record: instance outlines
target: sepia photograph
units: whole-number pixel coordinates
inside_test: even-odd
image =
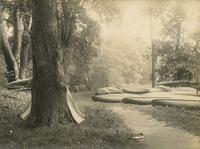
[[[200,0],[0,0],[0,149],[200,149]]]

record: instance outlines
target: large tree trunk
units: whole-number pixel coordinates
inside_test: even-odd
[[[18,79],[18,68],[17,63],[13,55],[10,45],[8,41],[7,36],[4,29],[1,18],[1,11],[0,13],[0,48],[2,49],[4,56],[6,64],[7,75],[6,75],[8,82],[10,82],[14,81]]]
[[[71,120],[70,115],[68,111],[67,101],[67,97],[66,90],[67,92],[66,82],[64,77],[63,64],[63,51],[60,45],[60,40],[58,30],[58,24],[56,16],[57,11],[56,10],[56,0],[33,0],[33,23],[32,27],[33,31],[32,37],[33,59],[33,73],[32,90],[31,88],[32,94],[32,104],[30,118],[37,126],[38,124],[45,125],[54,125],[59,123],[63,123],[66,120]]]

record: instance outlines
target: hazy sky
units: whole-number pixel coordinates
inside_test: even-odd
[[[137,2],[131,1],[119,1],[118,0],[117,5],[119,7],[121,14],[121,18],[120,16],[119,20],[115,20],[109,23],[102,24],[102,35],[103,39],[110,41],[110,40],[114,40],[114,38],[118,38],[122,43],[125,42],[125,43],[129,41],[132,43],[137,42],[142,39],[142,41],[149,41],[150,37],[150,23],[149,16],[147,12],[149,7],[148,3],[136,1]]]

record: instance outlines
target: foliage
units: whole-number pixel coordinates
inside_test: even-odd
[[[159,65],[160,65],[158,70],[159,78],[160,81],[178,80],[182,79],[183,80],[191,80],[192,78],[192,74],[189,72],[192,72],[191,65],[194,64],[193,57],[196,55],[192,55],[192,54],[189,47],[189,50],[185,45],[178,49],[182,51],[180,52],[178,51],[173,49],[173,46],[169,43],[171,42],[159,42],[161,43],[156,43],[160,45],[160,47],[156,49],[158,53],[159,63],[158,61]],[[180,74],[177,74],[178,73]]]
[[[100,0],[102,1],[96,0],[88,0],[89,2],[90,3],[86,6],[90,9],[95,9],[95,11],[98,15],[100,20],[103,22],[110,22],[116,19],[119,19],[120,17],[120,10],[117,6],[117,0],[108,0],[110,1],[104,0]]]
[[[97,55],[97,49],[100,44],[100,35],[99,37],[100,32],[99,25],[88,16],[86,8],[84,6],[77,2],[69,1],[70,4],[68,8],[64,7],[63,8],[63,14],[65,14],[62,21],[60,22],[64,23],[70,21],[70,26],[66,26],[66,24],[61,24],[63,32],[61,37],[63,37],[62,40],[64,46],[65,44],[65,69],[66,77],[67,75],[69,81],[69,85],[73,88],[76,86],[80,86],[84,84],[87,88],[87,89],[91,89],[88,83],[87,73],[89,70],[89,64],[92,58],[93,57]],[[62,5],[65,6],[67,5]]]
[[[99,30],[99,25],[88,16],[86,8],[84,6],[84,1],[77,0],[75,1],[60,0],[58,6],[58,15],[61,39],[62,39],[62,45],[64,49],[65,59],[65,69],[66,77],[68,78],[70,86],[73,86],[87,83],[83,74],[87,74],[85,73],[89,70],[88,66],[91,58],[96,55],[96,51],[97,47],[100,43]],[[11,28],[13,25],[13,21],[12,19],[14,11],[13,11],[16,7],[20,9],[20,14],[31,16],[30,11],[31,13],[32,5],[30,0],[20,0],[16,1],[2,1],[3,7],[4,5],[4,10],[9,16],[6,21],[10,21]],[[13,44],[13,32],[10,39],[12,46]],[[30,74],[31,70],[29,66],[28,70],[28,74]],[[22,35],[27,35],[26,33]],[[25,41],[23,40],[22,44]],[[27,38],[22,38],[25,39]]]
[[[135,50],[131,49],[128,48],[127,50],[111,49],[113,48],[109,46],[101,49],[101,50],[96,58],[94,58],[90,66],[89,76],[91,84],[93,89],[101,87],[110,86],[115,86],[120,87],[122,84],[139,83],[142,81],[145,76],[145,75],[144,71],[148,71],[147,70],[144,69],[146,64],[143,62],[146,61],[144,57],[142,57],[141,53],[137,53]]]
[[[196,64],[195,65],[194,59],[196,60],[196,56],[192,50],[195,47],[192,47],[190,43],[188,43],[184,36],[183,24],[186,18],[185,10],[184,9],[182,4],[180,5],[176,3],[174,3],[176,4],[170,7],[169,6],[163,11],[161,15],[162,23],[161,37],[163,37],[158,40],[154,42],[157,53],[159,66],[158,73],[158,79],[159,81],[180,80],[189,80],[194,79],[195,74],[194,73],[194,69],[192,69]]]
[[[31,16],[31,1],[29,0],[19,0],[15,1],[9,0],[11,1],[1,1],[2,6],[1,9],[2,16],[1,21],[2,29],[1,33],[4,40],[2,41],[5,46],[2,47],[3,52],[4,56],[6,59],[6,75],[8,82],[13,81],[17,79],[22,79],[26,76],[25,72],[28,70],[26,68],[29,63],[31,60],[31,46],[30,29],[29,31]],[[14,65],[13,69],[10,65]],[[3,32],[7,32],[6,34]]]
[[[129,42],[127,42],[125,46],[120,47],[121,43],[120,39],[115,40],[111,43],[119,42],[119,47],[113,47],[109,45],[106,46],[106,43],[102,44],[103,43],[101,33],[101,21],[107,23],[120,19],[120,10],[117,5],[116,1],[98,1],[92,0],[88,1],[78,0],[74,1],[70,0],[58,0],[58,15],[60,34],[61,39],[64,50],[64,68],[66,77],[69,85],[72,89],[78,86],[83,89],[89,89],[112,85],[117,85],[125,83],[137,83],[141,81],[143,76],[144,67],[144,63],[142,61],[141,55],[134,51]],[[21,12],[27,11],[23,8],[28,8],[28,13],[31,9],[31,4],[29,0],[22,0],[18,1],[18,5],[22,6]],[[89,10],[94,8],[98,16],[99,16],[100,22],[92,18],[91,17],[88,12]],[[118,52],[114,52],[115,48],[120,50]],[[121,51],[126,48],[126,53]],[[27,70],[31,72],[30,66]],[[14,3],[9,3],[14,5]],[[106,11],[102,10],[106,9]]]

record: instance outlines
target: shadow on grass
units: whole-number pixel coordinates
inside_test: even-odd
[[[90,102],[89,98],[90,94],[76,93],[74,96],[78,104],[87,116],[85,121],[79,125],[71,123],[54,128],[41,127],[34,129],[26,129],[20,126],[20,121],[16,115],[21,112],[21,111],[30,100],[30,93],[22,93],[19,92],[15,93],[11,91],[4,91],[4,96],[6,93],[10,95],[15,94],[16,99],[10,98],[9,96],[5,97],[0,95],[0,111],[2,116],[0,120],[1,125],[0,128],[0,148],[4,146],[4,149],[8,148],[19,149],[47,148],[50,149],[68,148],[73,149],[82,148],[93,149],[100,148],[104,149],[115,148],[124,148],[145,149],[144,145],[140,142],[134,142],[133,138],[133,134],[129,130],[118,118],[115,114],[110,111],[105,109],[103,105]],[[25,96],[29,99],[24,99]],[[27,96],[23,95],[27,94]]]

